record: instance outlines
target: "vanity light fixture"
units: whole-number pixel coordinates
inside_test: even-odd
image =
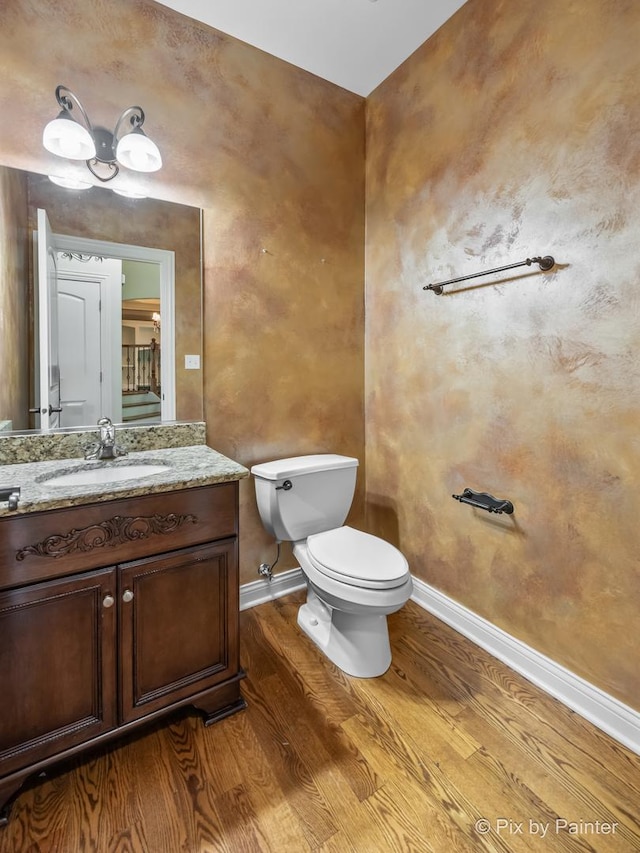
[[[43,146],[53,154],[73,160],[84,160],[90,172],[101,182],[108,182],[117,176],[121,166],[140,172],[153,172],[161,168],[162,160],[158,148],[142,129],[146,116],[140,106],[131,106],[124,110],[118,119],[113,132],[99,126],[92,126],[86,111],[75,94],[65,86],[59,84],[55,93],[61,110],[58,116],[46,125],[43,135]],[[81,120],[76,117],[73,107],[77,107]]]

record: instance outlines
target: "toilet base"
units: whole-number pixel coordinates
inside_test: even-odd
[[[328,607],[316,594],[313,589],[309,588],[306,603],[299,608],[297,622],[304,632],[332,662],[348,675],[363,678],[377,677],[385,673],[391,664],[391,653],[386,615],[349,613]]]

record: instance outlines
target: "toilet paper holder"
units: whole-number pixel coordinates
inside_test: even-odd
[[[453,494],[452,497],[461,502],[487,511],[491,513],[502,514],[502,513],[511,514],[514,512],[514,507],[511,501],[497,498],[485,492],[478,492],[466,487],[460,495]]]

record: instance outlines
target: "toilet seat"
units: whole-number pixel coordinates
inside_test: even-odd
[[[318,572],[339,582],[363,588],[374,589],[392,589],[405,583],[409,574],[408,563],[403,554],[391,544],[377,537],[347,526],[311,535],[306,539],[308,558]]]

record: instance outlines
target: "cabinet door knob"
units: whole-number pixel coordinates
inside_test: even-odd
[[[114,605],[115,601],[114,597],[111,595],[106,595],[103,600],[103,607],[108,608],[112,607]]]
[[[134,596],[134,594],[132,590],[126,589],[123,593],[122,598],[123,602],[127,603],[133,600]]]

